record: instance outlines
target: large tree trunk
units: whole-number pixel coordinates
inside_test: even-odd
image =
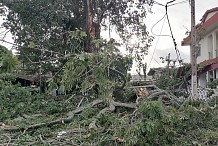
[[[85,48],[86,53],[87,52],[96,52],[99,50],[92,44],[91,44],[93,39],[99,39],[100,37],[100,23],[98,22],[94,22],[95,12],[93,8],[93,0],[86,0],[87,4],[87,22],[86,20],[87,24],[87,40]]]

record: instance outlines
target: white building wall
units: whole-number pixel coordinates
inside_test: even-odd
[[[213,34],[210,34],[207,38],[207,45],[208,55],[207,59],[212,59],[213,57],[213,53],[214,55],[213,50],[214,50],[213,47]]]
[[[199,63],[209,59],[215,58],[217,57],[218,53],[218,30],[214,30],[214,31],[210,33],[200,40],[199,44],[201,48],[201,51],[200,56],[197,57],[197,61],[198,65]],[[209,58],[209,51],[212,55],[211,56],[211,58]]]
[[[212,43],[213,47],[213,58],[216,58],[216,43],[217,45],[216,40],[216,32],[213,32],[212,35],[213,43],[212,41],[213,45]]]
[[[216,58],[216,53],[217,49],[216,49],[218,45],[217,46],[218,41],[217,41],[218,39],[216,31],[213,31],[205,36],[205,37],[201,39],[199,43],[201,48],[201,51],[200,56],[197,57],[197,61],[198,65],[199,63],[209,59]],[[211,82],[211,78],[214,78],[215,76],[214,72],[212,71],[204,74],[199,77],[198,78],[198,86],[201,87],[206,88],[208,82]],[[216,78],[218,74],[216,71]]]
[[[201,49],[200,56],[197,57],[197,64],[201,63],[199,62],[203,62],[203,61],[208,59],[208,51],[207,47],[208,49],[207,44],[207,37],[204,37],[204,38],[200,40],[199,44],[201,48],[200,51]]]
[[[204,36],[203,37],[199,42],[200,48],[200,56],[197,57],[197,64],[198,64],[206,60],[216,58],[218,57],[218,27],[217,25],[217,29],[213,30],[213,31],[208,33]],[[207,83],[212,81],[214,79],[218,79],[218,69],[214,70],[216,71],[210,71],[205,73],[198,77],[198,86],[201,87],[205,88],[207,87]],[[217,13],[217,11],[215,12],[209,13],[205,21],[206,21],[212,17],[213,15]],[[210,55],[209,53],[210,51]],[[190,51],[191,53],[191,50]]]

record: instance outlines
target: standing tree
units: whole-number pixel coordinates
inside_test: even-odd
[[[44,73],[48,71],[56,71],[66,60],[65,54],[71,52],[75,52],[78,50],[83,50],[87,52],[97,51],[95,47],[92,44],[93,39],[99,39],[101,30],[104,29],[108,30],[112,26],[120,36],[123,42],[122,45],[128,50],[130,57],[135,57],[137,61],[141,61],[143,57],[146,53],[152,39],[147,32],[144,22],[148,6],[153,4],[151,0],[82,0],[9,0],[1,0],[2,5],[1,10],[1,14],[6,16],[6,22],[3,24],[5,28],[9,29],[13,35],[17,48],[21,60],[27,70],[32,70],[32,72],[39,72],[39,67],[41,66]],[[69,42],[69,32],[77,29],[75,28],[80,28],[87,33],[87,37],[79,46],[73,42]]]
[[[72,121],[74,114],[81,112],[83,109],[88,108],[106,101],[109,106],[102,110],[97,116],[98,117],[107,111],[115,111],[116,107],[123,107],[133,109],[137,108],[136,103],[123,103],[117,102],[111,97],[115,88],[123,89],[126,84],[127,71],[132,63],[132,57],[141,63],[146,54],[152,40],[147,31],[144,22],[147,10],[152,3],[150,0],[30,0],[12,0],[2,4],[8,7],[6,15],[7,19],[4,26],[11,31],[14,36],[15,42],[17,45],[18,52],[23,62],[25,67],[31,67],[36,71],[41,69],[44,73],[56,67],[60,70],[63,70],[60,82],[61,86],[60,90],[70,92],[74,89],[80,92],[84,95],[89,95],[89,97],[94,94],[97,99],[93,101],[88,106],[69,113],[67,118],[57,120],[47,124],[37,125],[37,127],[46,125]],[[127,59],[119,54],[117,42],[113,39],[108,42],[101,39],[100,35],[102,29],[110,30],[111,27],[116,30],[122,40],[121,45],[127,49],[128,53]],[[90,128],[95,127],[96,119],[90,124]]]

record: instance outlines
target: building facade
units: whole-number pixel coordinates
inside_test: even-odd
[[[213,80],[218,78],[218,7],[217,7],[206,11],[201,20],[201,24],[196,25],[197,35],[197,52],[196,50],[198,69],[198,86],[201,87],[205,88],[209,82],[213,81]],[[184,38],[183,42],[182,40],[182,46],[186,46],[190,45],[190,40],[191,42],[190,34],[188,37]],[[191,48],[190,50],[190,55],[191,53]]]

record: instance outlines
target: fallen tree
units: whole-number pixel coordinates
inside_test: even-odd
[[[0,142],[10,145],[19,143],[25,145],[38,145],[42,144],[46,145],[55,145],[59,144],[66,145],[104,145],[109,143],[109,145],[130,146],[135,144],[139,145],[140,143],[153,145],[157,144],[164,145],[164,144],[168,145],[175,144],[180,145],[182,141],[186,146],[194,143],[212,145],[216,145],[216,139],[218,138],[216,134],[217,130],[216,125],[218,119],[217,114],[217,108],[208,108],[208,105],[201,102],[191,102],[187,100],[179,103],[182,105],[178,108],[172,104],[165,103],[166,99],[162,100],[163,96],[167,96],[168,92],[151,92],[155,90],[152,85],[146,88],[142,87],[129,87],[129,89],[139,90],[141,88],[148,90],[149,95],[144,97],[141,96],[138,102],[129,103],[113,101],[117,99],[113,99],[109,102],[101,99],[95,99],[91,101],[83,100],[78,108],[81,97],[77,99],[78,101],[75,105],[73,110],[68,109],[68,113],[63,113],[58,116],[49,118],[51,114],[42,112],[48,107],[41,109],[40,114],[33,114],[37,111],[34,108],[31,115],[23,113],[25,118],[18,121],[10,120],[9,122],[7,119],[1,123],[0,133],[4,133],[4,135],[0,134]],[[67,97],[60,101],[54,98],[54,101],[49,102],[54,106],[53,102],[59,102],[63,104],[67,104],[69,108],[75,101],[75,95],[74,98]],[[48,118],[47,122],[40,122],[41,120],[36,119],[42,117],[40,118]],[[212,107],[214,105],[215,99],[208,104]],[[28,124],[28,121],[32,121],[32,124]],[[43,103],[43,98],[41,98],[41,103]],[[171,102],[170,97],[167,101]],[[69,99],[67,103],[65,102],[67,99]],[[198,128],[202,128],[200,132]],[[36,116],[38,118],[31,118]],[[188,137],[190,140],[186,141]],[[148,88],[153,88],[152,90]]]
[[[135,115],[141,102],[146,99],[154,100],[158,100],[160,101],[162,105],[167,106],[172,105],[177,108],[180,106],[181,102],[174,96],[166,91],[160,89],[154,85],[149,85],[147,86],[139,86],[127,87],[129,88],[133,88],[136,90],[144,90],[144,92],[148,88],[153,88],[155,89],[152,94],[148,95],[150,93],[143,95],[140,93],[135,92],[137,97],[134,103],[128,103],[118,102],[114,101],[112,97],[110,97],[110,101],[109,101],[105,103],[109,106],[101,110],[97,115],[97,117],[98,117],[106,112],[114,112],[117,107],[132,109],[134,110],[133,113],[128,114],[135,117],[137,115]],[[9,131],[20,131],[32,130],[45,126],[52,126],[52,125],[68,123],[72,121],[75,115],[80,113],[85,110],[89,108],[91,108],[105,102],[105,101],[101,99],[97,99],[83,106],[79,107],[78,107],[74,110],[67,113],[65,118],[62,118],[51,121],[44,123],[40,123],[23,127],[10,126],[3,124],[2,123],[0,128]],[[96,121],[94,120],[90,123],[89,128],[98,127],[95,125]]]

